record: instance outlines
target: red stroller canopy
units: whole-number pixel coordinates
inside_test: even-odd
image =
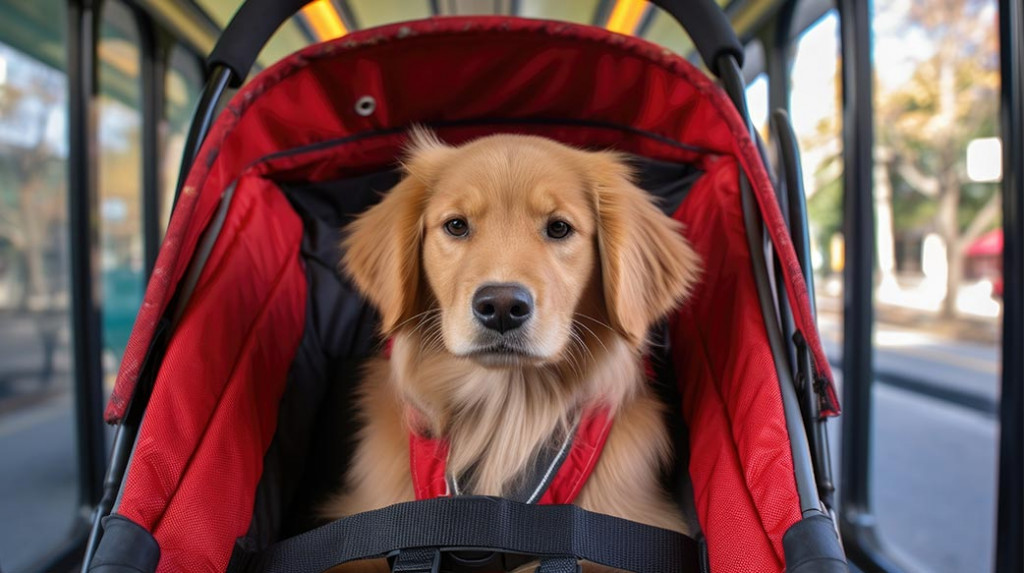
[[[121,421],[131,400],[150,346],[173,298],[187,282],[193,292],[171,335],[155,383],[117,512],[152,532],[162,549],[160,570],[216,571],[225,568],[236,538],[245,535],[253,518],[253,498],[277,424],[278,407],[307,322],[306,306],[314,291],[300,250],[305,230],[281,186],[343,180],[392,169],[410,126],[421,122],[454,144],[495,132],[530,133],[586,148],[611,148],[651,160],[692,166],[701,173],[673,216],[682,222],[707,268],[690,304],[670,320],[672,356],[683,399],[680,409],[690,430],[690,474],[714,572],[783,570],[782,536],[801,516],[780,389],[754,282],[740,201],[739,172],[746,173],[777,254],[797,327],[807,340],[818,376],[827,382],[823,414],[838,414],[838,404],[798,264],[765,167],[736,110],[721,90],[680,56],[645,41],[579,25],[498,17],[430,19],[363,31],[301,51],[260,74],[232,99],[208,136],[186,182],[152,276],[105,416],[110,423]],[[218,233],[197,276],[184,280],[208,229],[218,216]]]

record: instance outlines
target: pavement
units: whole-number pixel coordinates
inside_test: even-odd
[[[876,313],[875,344],[875,382],[872,387],[873,405],[872,452],[870,463],[872,502],[880,537],[895,557],[910,572],[967,573],[992,571],[995,539],[1000,349],[994,320],[966,319],[964,329],[957,329],[954,321],[943,321],[935,316],[880,306]],[[826,299],[819,307],[819,325],[825,349],[835,368],[837,381],[842,385],[842,316]],[[831,422],[834,462],[838,467],[839,423]]]
[[[15,411],[8,411],[0,415],[0,523],[0,568],[7,573],[18,573],[66,538],[78,510],[77,471],[74,423],[70,393],[65,391]]]

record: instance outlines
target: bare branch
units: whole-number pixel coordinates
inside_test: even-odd
[[[899,161],[897,164],[897,171],[901,178],[917,192],[927,197],[931,198],[938,197],[940,186],[938,178],[926,175],[919,170],[909,162]]]

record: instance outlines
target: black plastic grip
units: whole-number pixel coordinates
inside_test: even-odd
[[[743,66],[745,52],[726,15],[714,0],[651,0],[651,3],[659,7],[673,17],[684,29],[690,37],[701,56],[705,65],[716,77],[720,77],[719,62],[721,56],[732,55],[739,67]]]
[[[819,514],[805,518],[790,527],[783,537],[783,544],[787,573],[849,573],[850,571],[831,518]]]
[[[239,87],[247,76],[259,52],[279,26],[303,8],[310,0],[246,0],[228,24],[207,61],[210,70],[220,64],[231,70],[230,87]],[[744,60],[744,51],[727,18],[714,0],[651,0],[655,4],[672,16],[689,34],[708,69],[719,77],[718,61],[722,55],[732,55],[741,68]]]
[[[156,571],[160,557],[160,547],[150,532],[127,518],[116,514],[103,518],[102,525],[104,532],[103,537],[91,561],[87,562],[88,573],[151,573]]]
[[[207,60],[209,70],[220,64],[231,70],[230,87],[239,87],[247,76],[260,51],[279,27],[289,18],[297,13],[312,0],[246,0],[235,14],[221,35]]]

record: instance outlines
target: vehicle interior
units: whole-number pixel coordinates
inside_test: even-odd
[[[773,172],[798,171],[806,204],[808,285],[822,347],[835,379],[842,414],[823,421],[815,458],[829,461],[814,471],[828,479],[841,546],[853,571],[1010,572],[1024,571],[1024,78],[1024,8],[1018,0],[717,0],[742,46],[741,89],[753,131]],[[434,18],[489,15],[572,22],[634,37],[673,52],[713,77],[693,40],[670,14],[646,0],[313,0],[279,26],[259,52],[247,77],[234,86],[208,58],[241,6],[242,0],[0,0],[0,487],[0,573],[81,571],[95,547],[94,526],[123,476],[111,470],[133,445],[103,418],[181,189],[183,173],[198,153],[196,126],[209,125],[231,97],[280,60],[304,48],[389,24]],[[655,164],[649,187],[679,173]],[[799,157],[785,153],[787,137],[799,148]]]

